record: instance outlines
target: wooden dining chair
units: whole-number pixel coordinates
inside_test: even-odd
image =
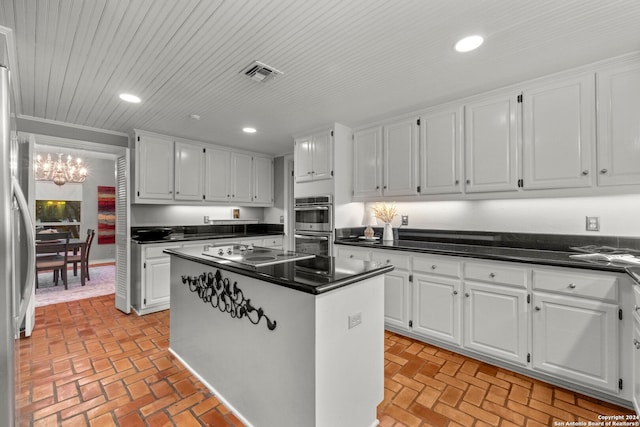
[[[90,281],[89,270],[89,257],[91,245],[93,240],[95,236],[95,229],[88,229],[87,232],[86,242],[86,246],[83,254],[81,249],[79,252],[70,254],[67,257],[67,263],[73,264],[73,272],[74,276],[77,276],[78,264],[80,264],[81,272],[83,268],[84,270],[86,279]]]
[[[67,254],[68,250],[69,234],[67,233],[64,239],[44,241],[36,244],[36,289],[39,285],[37,272],[51,269],[54,275],[54,282],[57,287],[58,281],[58,276],[62,277],[63,283],[66,289],[68,289],[67,274]]]

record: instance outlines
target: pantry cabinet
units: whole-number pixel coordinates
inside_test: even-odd
[[[588,187],[592,185],[594,173],[592,163],[595,144],[595,89],[594,74],[590,73],[574,78],[550,83],[525,89],[522,94],[523,104],[523,188],[528,189],[542,189]]]
[[[138,135],[136,138],[135,167],[135,172],[136,180],[134,200],[137,202],[147,200],[158,200],[162,201],[173,200],[174,178],[174,141],[173,139],[152,135]]]
[[[597,144],[598,184],[603,186],[640,184],[640,123],[638,119],[640,115],[640,64],[634,64],[610,68],[597,73],[598,106],[597,110],[598,140]]]
[[[303,182],[329,179],[333,177],[333,138],[331,129],[308,136],[296,139],[294,143],[294,164],[295,178],[296,182]]]
[[[179,141],[175,141],[175,168],[174,187],[175,191],[174,200],[184,200],[201,201],[204,196],[204,182],[203,178],[205,169],[205,150],[203,145]]]
[[[465,109],[465,191],[470,193],[479,192],[513,191],[518,189],[519,168],[517,162],[518,143],[517,136],[517,103],[518,95],[493,96],[466,104]]]
[[[463,117],[463,111],[462,107],[457,106],[443,109],[436,109],[421,115],[420,120],[420,194],[461,193],[461,178],[460,159],[462,151]]]

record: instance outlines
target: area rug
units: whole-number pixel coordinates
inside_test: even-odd
[[[54,285],[53,278],[53,273],[50,271],[43,271],[38,274],[39,286],[36,290],[35,295],[35,306],[39,307],[58,303],[71,301],[115,293],[115,264],[101,264],[97,266],[90,266],[90,274],[91,280],[85,280],[85,286],[81,286],[79,271],[78,276],[74,276],[72,268],[68,272],[68,289],[65,289],[61,279],[60,278],[57,286]]]

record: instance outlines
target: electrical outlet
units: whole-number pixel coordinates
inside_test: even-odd
[[[350,329],[362,323],[362,314],[363,313],[359,312],[358,313],[348,316],[349,323],[348,328]]]
[[[586,231],[599,231],[599,217],[593,216],[587,216],[586,219]]]
[[[408,215],[402,215],[401,220],[401,225],[405,226],[408,225]]]
[[[204,216],[204,223],[207,224],[209,223],[209,216]]]

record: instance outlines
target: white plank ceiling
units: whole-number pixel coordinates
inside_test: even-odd
[[[17,52],[17,64],[9,64],[19,76],[19,115],[127,133],[136,128],[274,154],[292,151],[292,135],[336,122],[354,127],[380,117],[397,114],[640,49],[640,0],[625,0],[199,0],[0,0],[0,25],[12,30]],[[254,59],[283,71],[284,75],[267,83],[257,83],[238,73]],[[451,47],[460,37],[475,33],[485,36],[485,45],[470,54],[457,54]],[[124,91],[140,95],[142,103],[135,105],[122,102],[117,95]],[[258,128],[256,135],[242,134],[243,125]],[[199,122],[188,118],[190,114],[202,116]]]

